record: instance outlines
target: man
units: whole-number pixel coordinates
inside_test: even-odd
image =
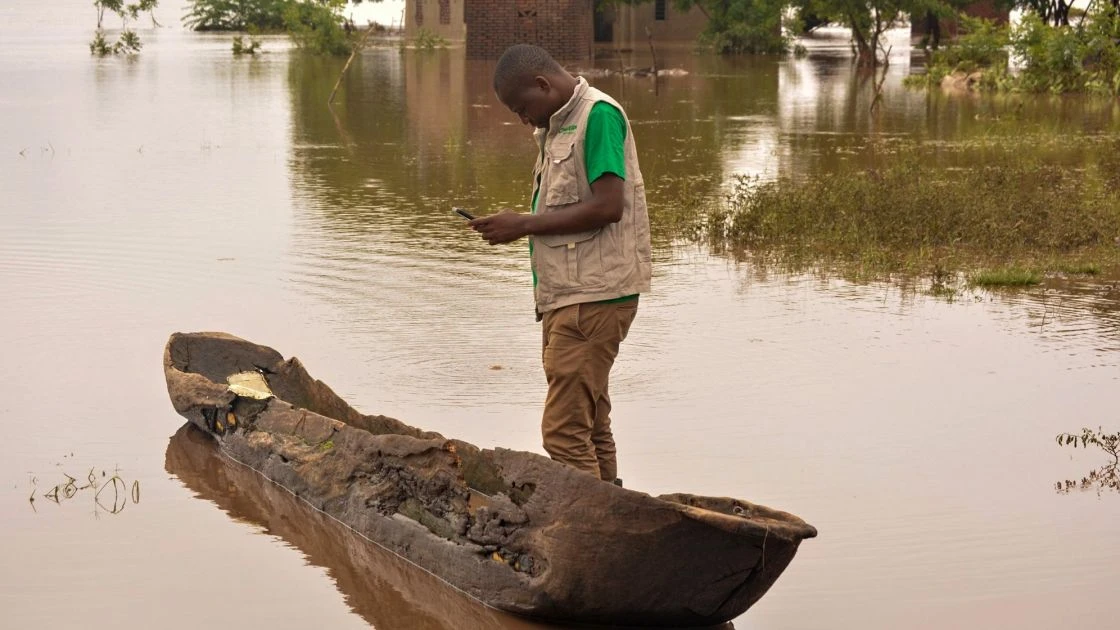
[[[644,187],[630,125],[619,103],[566,71],[543,48],[527,45],[509,47],[497,64],[493,83],[497,98],[526,124],[532,124],[539,151],[535,166],[531,214],[505,212],[473,220],[470,225],[492,245],[529,237],[537,315],[542,324],[544,370],[549,384],[542,422],[543,445],[552,458],[609,482],[617,481],[616,449],[610,426],[609,374],[622,341],[626,336],[637,311],[639,294],[650,289],[651,253]]]

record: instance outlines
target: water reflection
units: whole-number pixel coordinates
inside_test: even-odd
[[[1045,279],[1041,289],[980,291],[976,294],[988,300],[996,301],[1017,307],[1014,311],[1030,330],[1047,339],[1068,343],[1077,342],[1094,349],[1098,361],[1102,363],[1112,360],[1113,354],[1120,351],[1120,275],[1114,273],[1100,277],[1057,276]]]
[[[310,564],[326,568],[351,608],[374,627],[385,628],[468,630],[563,630],[577,626],[530,621],[489,608],[459,592],[448,584],[372,543],[338,521],[310,507],[289,492],[250,469],[223,457],[210,437],[189,423],[183,425],[170,440],[166,453],[165,467],[199,497],[212,502],[235,519],[263,527],[267,533],[278,537],[302,551]],[[732,623],[717,626],[712,630],[735,630]]]

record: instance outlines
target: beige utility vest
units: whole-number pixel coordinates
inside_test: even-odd
[[[533,236],[532,265],[537,277],[535,292],[537,312],[542,313],[573,304],[607,300],[650,291],[651,253],[650,234],[643,179],[639,167],[633,133],[622,107],[613,99],[580,77],[573,95],[566,105],[552,115],[547,132],[539,128],[534,135],[540,149],[532,181],[540,181],[537,197],[537,214],[562,211],[574,204],[591,198],[592,193],[585,165],[585,132],[590,111],[596,102],[605,101],[622,111],[627,127],[624,150],[626,175],[623,213],[619,221],[593,230],[570,234]]]

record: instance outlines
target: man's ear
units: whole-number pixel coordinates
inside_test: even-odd
[[[551,83],[548,78],[542,75],[538,75],[534,77],[534,81],[538,88],[545,93],[549,93],[551,90]]]

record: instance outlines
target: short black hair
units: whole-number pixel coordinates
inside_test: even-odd
[[[538,46],[526,44],[518,44],[508,48],[500,58],[494,72],[494,91],[499,91],[517,81],[529,77],[563,71],[563,67],[544,49]]]

